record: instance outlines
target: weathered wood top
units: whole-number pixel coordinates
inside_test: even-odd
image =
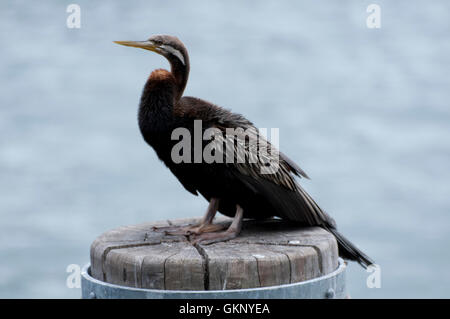
[[[216,290],[250,288],[278,285],[298,282],[328,274],[338,267],[338,249],[334,236],[319,227],[296,228],[280,220],[269,220],[264,222],[245,221],[240,236],[234,240],[208,245],[192,245],[185,236],[175,236],[153,231],[152,226],[169,226],[168,222],[147,223],[131,226],[125,226],[106,232],[97,238],[91,246],[91,276],[108,283],[141,288],[176,290]],[[184,219],[170,221],[175,225],[192,223],[200,219]],[[231,219],[221,217],[214,222],[230,223]]]

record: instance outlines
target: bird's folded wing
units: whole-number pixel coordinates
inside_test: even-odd
[[[218,150],[223,152],[225,157],[229,156],[230,149],[232,153],[231,158],[226,160],[226,165],[234,168],[243,175],[250,176],[256,179],[261,179],[269,181],[277,185],[293,191],[298,191],[298,186],[295,181],[294,175],[301,177],[309,178],[305,172],[289,158],[281,152],[265,138],[251,122],[241,115],[232,112],[207,101],[193,97],[184,97],[175,105],[174,113],[177,117],[182,118],[185,122],[197,120],[201,120],[203,130],[214,128],[218,130],[220,134],[215,135],[213,140]]]

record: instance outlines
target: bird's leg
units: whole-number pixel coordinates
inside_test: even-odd
[[[195,237],[193,243],[198,244],[200,243],[204,245],[212,244],[213,243],[226,241],[234,238],[238,236],[240,232],[242,227],[243,215],[243,208],[236,204],[236,213],[232,223],[226,231],[219,232],[215,232],[203,233]]]
[[[199,234],[205,232],[215,231],[223,229],[223,226],[211,224],[217,212],[219,204],[219,198],[211,198],[205,215],[200,223],[193,224],[180,226],[156,227],[153,228],[154,231],[164,232],[170,235],[184,235]]]
[[[202,233],[211,232],[217,231],[223,229],[223,225],[216,225],[212,223],[215,216],[217,212],[219,205],[219,199],[217,198],[211,198],[207,211],[200,224],[192,226],[187,230],[186,234],[188,235],[195,234],[197,235]]]

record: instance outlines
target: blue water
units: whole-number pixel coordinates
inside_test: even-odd
[[[152,69],[169,66],[160,56],[141,50],[116,46],[112,40],[143,40],[156,33],[174,34],[184,41],[191,55],[191,73],[186,94],[204,98],[243,114],[261,128],[280,128],[280,148],[299,164],[313,180],[301,182],[321,206],[335,218],[342,232],[356,243],[381,266],[381,289],[366,288],[367,272],[352,263],[348,270],[349,293],[355,298],[432,297],[449,297],[450,149],[450,66],[450,1],[376,1],[381,7],[381,29],[366,28],[367,7],[372,1],[215,1],[77,1],[81,8],[81,29],[68,29],[66,7],[71,1],[19,1],[5,0],[0,3],[0,66],[0,297],[58,298],[80,298],[80,290],[66,287],[66,267],[70,264],[83,265],[89,261],[89,245],[98,234],[117,226],[155,220],[203,215],[207,202],[186,192],[142,140],[136,122],[137,105],[143,84]]]

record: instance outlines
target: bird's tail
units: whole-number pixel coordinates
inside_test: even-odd
[[[352,243],[340,233],[338,232],[336,228],[332,227],[323,227],[332,233],[335,237],[337,239],[339,252],[340,256],[346,259],[352,260],[357,262],[365,268],[374,263],[374,261],[360,250]]]
[[[275,184],[263,179],[257,180],[241,175],[244,182],[248,180],[248,186],[253,187],[256,183],[260,183],[259,191],[262,191],[264,196],[270,203],[276,212],[273,216],[279,216],[292,222],[297,222],[302,225],[313,226],[320,226],[334,235],[338,243],[339,255],[344,258],[355,261],[365,268],[374,263],[373,261],[340,233],[337,230],[336,224],[333,218],[320,208],[317,204],[305,190],[301,186],[297,184],[297,192],[286,191],[282,188]],[[261,207],[262,211],[266,209],[266,207]]]
[[[369,257],[360,250],[351,242],[340,233],[337,231],[336,224],[333,218],[320,208],[310,196],[307,192],[300,187],[298,187],[299,191],[303,200],[307,205],[307,206],[312,208],[313,213],[310,215],[317,216],[319,219],[318,224],[322,227],[330,232],[334,235],[336,239],[338,244],[339,254],[343,258],[355,261],[365,268],[374,263]]]

